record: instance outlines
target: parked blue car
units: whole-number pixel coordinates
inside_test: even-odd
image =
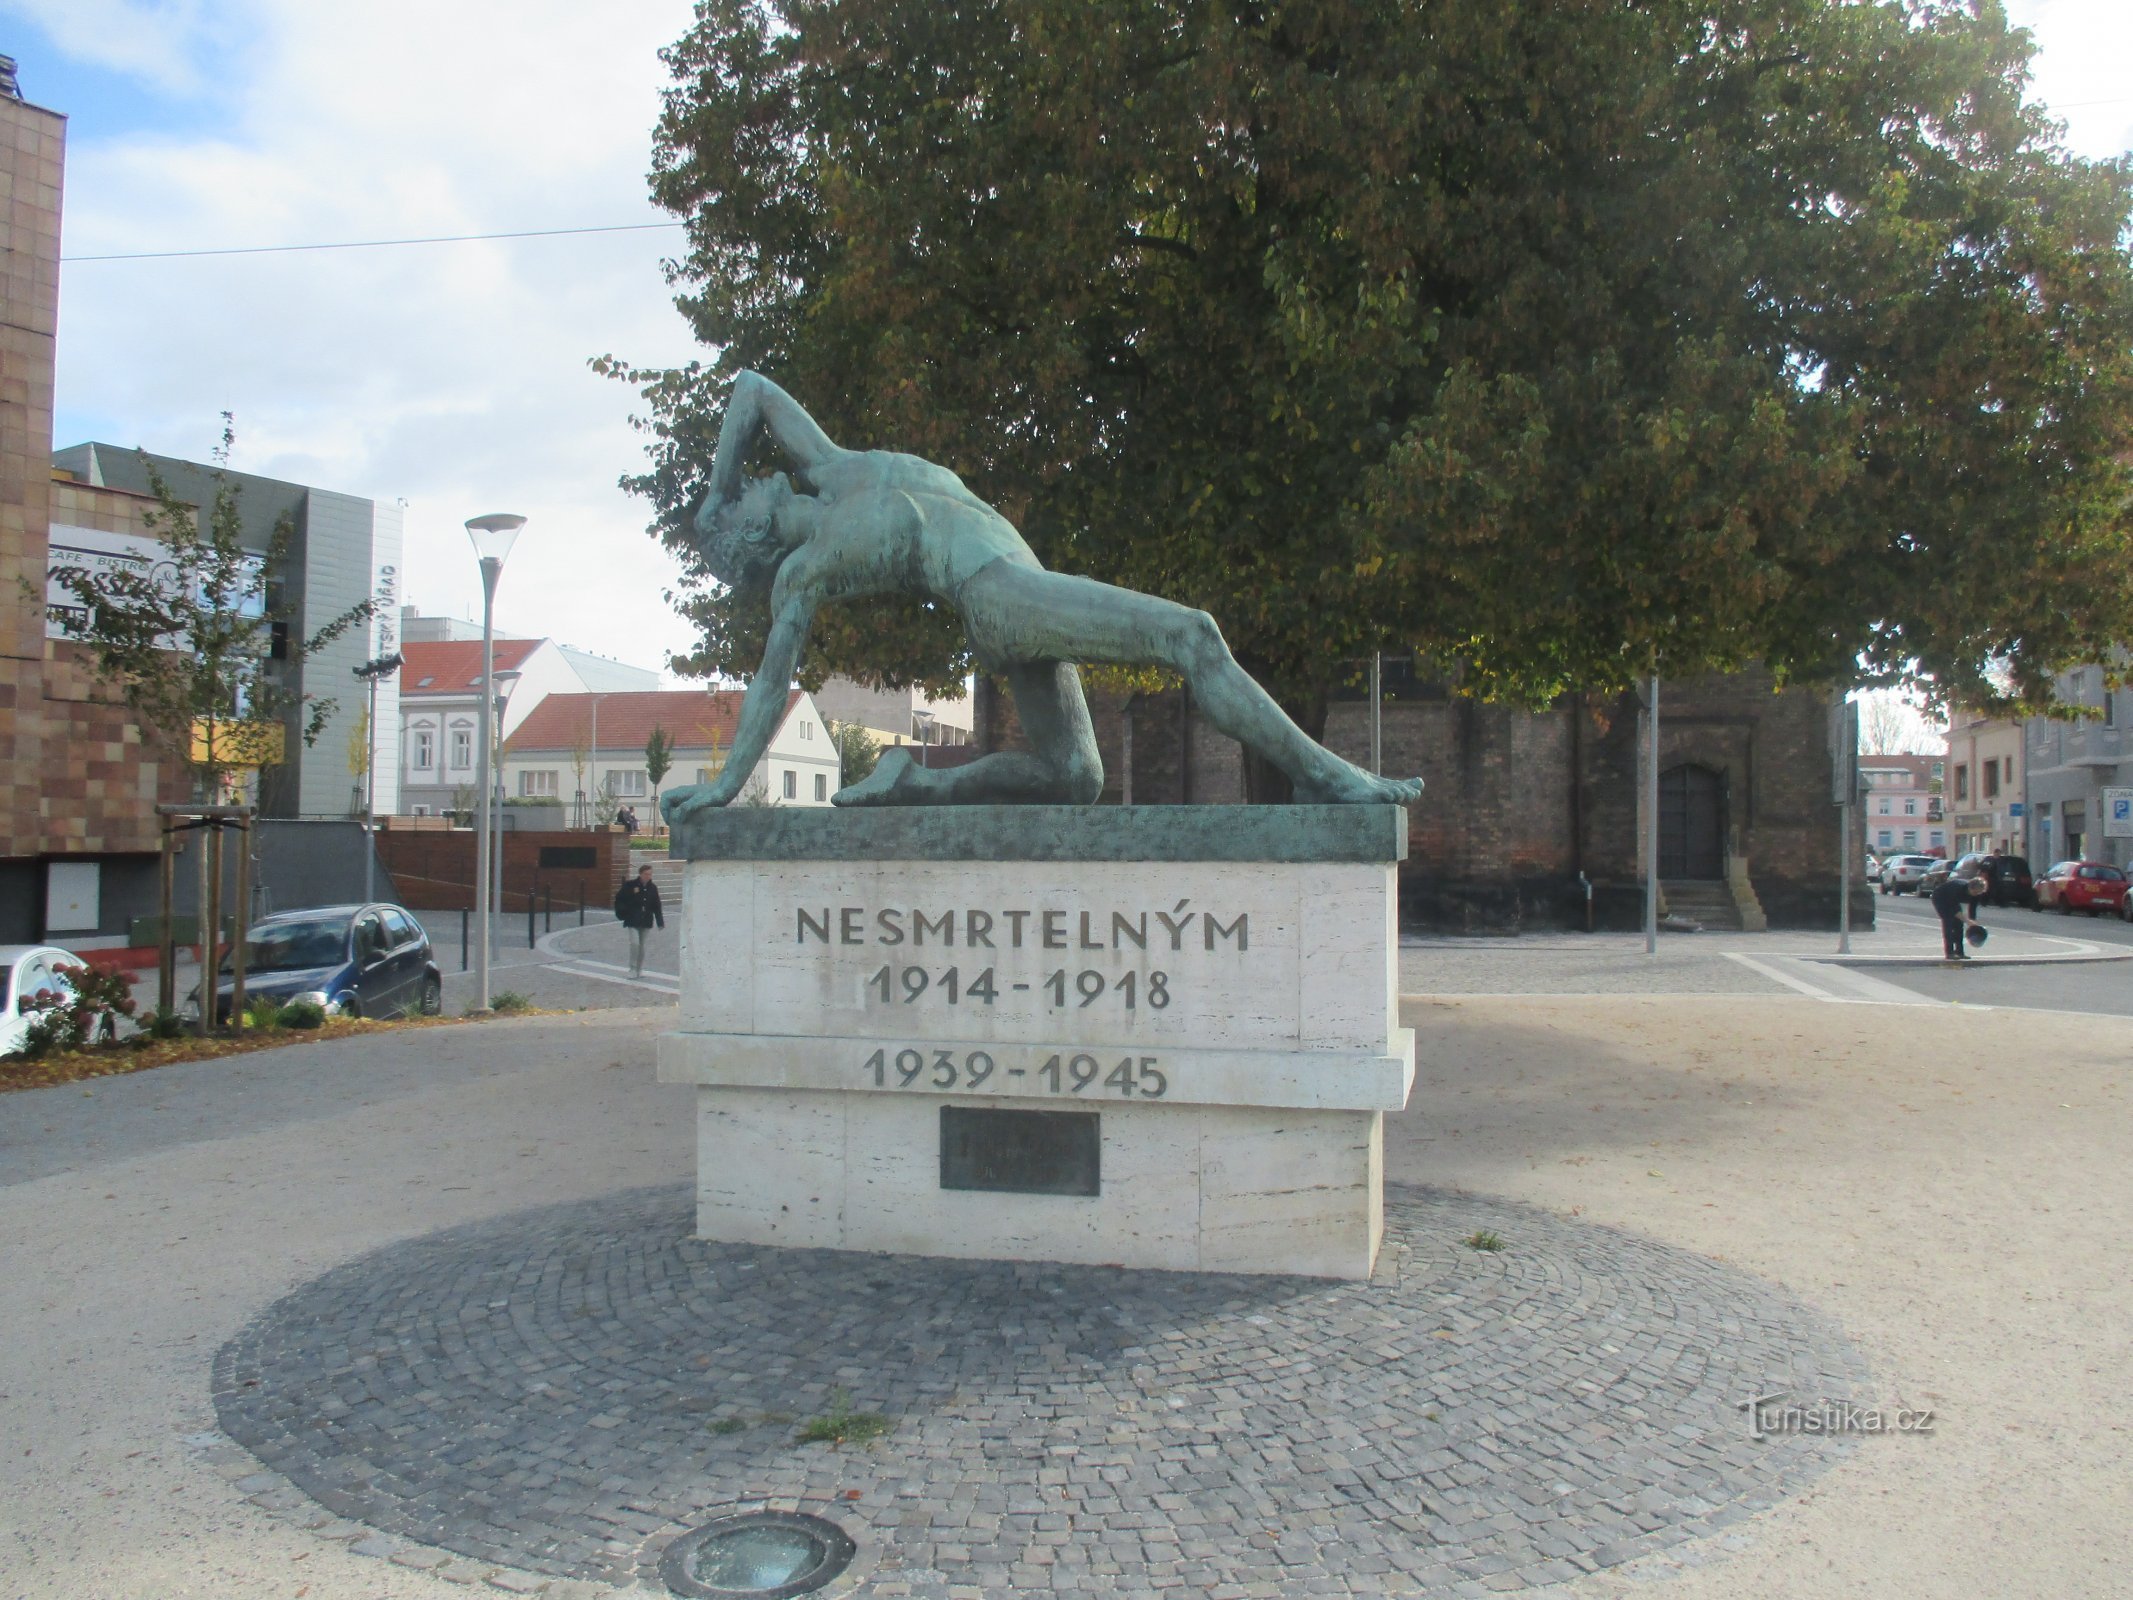
[[[380,1018],[414,1014],[435,1015],[442,1010],[442,981],[427,934],[414,916],[395,904],[367,904],[307,909],[277,914],[254,924],[246,939],[246,1000],[263,995],[282,1002],[309,1000],[336,1014]],[[232,958],[225,957],[218,976],[217,1021],[228,1020],[233,982]]]

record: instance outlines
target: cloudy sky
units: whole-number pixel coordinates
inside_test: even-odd
[[[687,0],[31,0],[0,0],[0,52],[17,57],[24,97],[70,116],[55,443],[95,440],[204,460],[225,409],[236,413],[238,468],[408,505],[407,597],[426,611],[478,616],[479,582],[461,522],[481,511],[518,510],[532,519],[502,580],[499,624],[653,667],[690,640],[661,597],[671,563],[643,533],[644,511],[614,484],[642,460],[626,390],[587,371],[586,359],[607,351],[647,365],[682,361],[694,352],[659,275],[679,231],[646,230],[479,243],[135,261],[77,259],[101,255],[657,223],[642,181],[663,73],[655,52],[688,26]],[[2075,150],[2098,157],[2133,150],[2133,0],[2009,0],[2039,42],[2035,95],[2064,115]]]

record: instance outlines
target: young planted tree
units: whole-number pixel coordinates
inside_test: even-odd
[[[829,724],[832,741],[840,761],[840,787],[856,784],[871,774],[879,759],[880,747],[867,729],[858,723],[845,722]]]
[[[2044,113],[2023,104],[2030,44],[1994,0],[1650,0],[1642,5],[1414,5],[1411,0],[1189,4],[1184,0],[700,0],[693,29],[664,54],[674,79],[656,135],[651,190],[690,230],[672,277],[710,363],[662,372],[599,364],[643,385],[651,467],[631,481],[688,573],[677,600],[702,633],[694,670],[752,671],[765,610],[710,581],[689,533],[730,379],[746,367],[774,376],[846,445],[897,448],[948,464],[1020,527],[1044,562],[1207,608],[1244,662],[1314,734],[1328,693],[1373,648],[1403,653],[1464,692],[1532,702],[1764,660],[1784,680],[1922,684],[1970,703],[2048,699],[2053,671],[2133,635],[2133,270],[2125,250],[2133,169],[2070,157]],[[945,689],[969,666],[952,616],[873,600],[817,620],[807,674],[837,671]]]
[[[587,785],[591,748],[588,734],[574,734],[567,753],[573,777],[574,792],[572,802],[571,827],[587,826],[589,799]]]
[[[662,728],[655,726],[648,738],[644,751],[647,777],[651,790],[651,814],[656,826],[659,816],[659,795],[663,779],[672,770],[674,746],[672,737]]]
[[[359,711],[348,733],[345,751],[352,782],[350,814],[360,816],[367,812],[367,783],[372,757],[372,745],[369,713],[367,707]]]
[[[316,743],[337,705],[336,699],[304,692],[295,683],[298,665],[374,614],[375,602],[363,600],[304,638],[279,598],[293,529],[286,517],[275,526],[264,550],[248,549],[241,538],[240,487],[224,473],[233,442],[233,425],[225,413],[210,503],[198,509],[180,499],[151,464],[150,482],[156,505],[143,519],[163,550],[156,563],[93,568],[60,565],[49,577],[71,602],[62,617],[65,636],[87,647],[97,673],[118,691],[164,754],[192,769],[196,797],[211,804],[228,792],[233,774],[279,759],[287,727],[308,746]]]

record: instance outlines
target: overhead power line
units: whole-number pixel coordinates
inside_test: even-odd
[[[682,222],[657,222],[649,223],[591,226],[459,235],[243,247],[234,247],[62,256],[63,264],[103,261],[127,261],[361,249],[628,232],[681,228]]]

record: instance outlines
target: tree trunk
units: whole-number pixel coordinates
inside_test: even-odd
[[[1247,804],[1287,804],[1293,801],[1293,784],[1288,776],[1258,753],[1247,748],[1243,751],[1245,795]],[[1275,693],[1277,704],[1312,740],[1322,742],[1328,712],[1329,692],[1323,685],[1299,693]]]

